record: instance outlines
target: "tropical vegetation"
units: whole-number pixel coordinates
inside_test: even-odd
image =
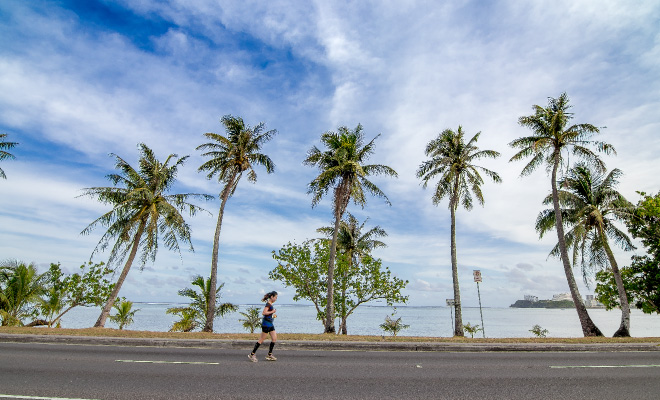
[[[81,265],[79,273],[67,274],[63,273],[60,263],[51,264],[49,270],[43,273],[39,273],[36,265],[14,260],[8,260],[0,263],[0,324],[4,326],[34,326],[45,325],[49,327],[58,326],[63,316],[75,307],[92,305],[99,306],[103,305],[109,296],[114,286],[106,277],[114,272],[102,263],[98,264],[89,263]]]
[[[646,251],[647,255],[634,255],[630,266],[621,268],[621,274],[628,301],[647,314],[660,314],[660,192],[653,196],[640,191],[642,197],[629,215],[625,222],[628,229],[633,237],[641,241]],[[610,271],[604,270],[597,273],[596,278],[597,283],[595,291],[598,301],[604,304],[608,310],[620,306],[620,298],[618,294],[618,284]]]
[[[143,267],[148,260],[155,261],[160,236],[168,249],[180,252],[180,242],[187,244],[192,252],[191,231],[181,212],[186,211],[191,217],[203,208],[188,202],[189,198],[208,200],[213,196],[202,194],[168,194],[175,182],[178,170],[185,162],[189,156],[179,157],[175,154],[171,154],[161,163],[150,148],[142,142],[139,146],[139,166],[137,170],[119,156],[111,153],[116,160],[115,168],[120,172],[106,176],[115,186],[86,188],[81,196],[93,197],[103,204],[111,205],[112,209],[91,223],[81,232],[88,235],[98,225],[107,228],[93,252],[92,256],[100,250],[105,250],[111,241],[115,241],[108,259],[108,265],[121,261],[128,256],[121,273],[115,284],[114,288],[94,326],[103,327],[129,271],[139,251],[141,252],[140,262]]]
[[[202,156],[210,158],[199,167],[198,172],[207,172],[207,178],[211,179],[216,176],[223,188],[220,194],[221,205],[218,214],[214,237],[211,264],[210,289],[213,293],[217,286],[217,277],[220,234],[227,200],[233,195],[243,174],[246,173],[248,181],[255,183],[257,178],[254,166],[259,165],[263,166],[268,174],[274,172],[275,164],[268,156],[260,152],[263,145],[272,139],[277,132],[276,130],[267,130],[263,122],[252,128],[245,124],[242,118],[229,115],[225,115],[221,120],[227,136],[214,133],[206,133],[204,136],[211,141],[196,148],[205,151]],[[206,317],[206,323],[202,329],[206,332],[212,332],[216,306],[214,297],[211,297]]]
[[[599,171],[605,171],[605,164],[589,147],[595,147],[597,151],[607,154],[616,154],[614,147],[604,142],[591,140],[592,136],[600,132],[599,128],[591,124],[585,123],[569,125],[574,116],[570,111],[569,99],[566,93],[562,93],[558,98],[549,98],[547,107],[533,105],[534,114],[520,117],[518,121],[521,126],[528,128],[532,131],[531,135],[516,139],[509,143],[511,147],[520,149],[509,161],[518,161],[531,158],[521,172],[521,176],[527,176],[543,164],[551,173],[551,184],[553,208],[555,213],[555,228],[557,233],[560,256],[572,298],[573,298],[584,336],[603,336],[601,332],[590,317],[575,281],[568,253],[564,230],[564,222],[560,211],[559,194],[557,182],[560,168],[568,163],[568,153],[572,154],[576,158],[582,160]]]
[[[629,213],[631,204],[615,189],[622,172],[615,168],[607,174],[596,171],[584,164],[577,164],[558,183],[558,193],[563,222],[568,229],[564,236],[567,248],[573,250],[573,267],[580,265],[585,282],[592,276],[594,268],[611,269],[619,296],[619,305],[622,314],[620,326],[614,334],[615,337],[630,336],[630,311],[623,280],[611,246],[609,238],[627,252],[635,248],[627,234],[617,227],[616,222],[623,222]],[[541,212],[537,218],[536,229],[541,237],[547,232],[555,228],[555,209],[548,209]],[[559,244],[550,251],[552,256],[559,257],[560,253]],[[552,204],[552,195],[545,198],[544,204]]]
[[[238,306],[231,303],[220,303],[221,293],[224,283],[218,284],[214,291],[210,277],[205,279],[200,275],[196,275],[191,282],[194,288],[187,288],[183,289],[178,292],[179,296],[187,297],[190,302],[187,306],[167,308],[166,313],[176,315],[180,318],[178,321],[174,322],[170,331],[190,332],[201,327],[204,332],[204,327],[208,325],[208,311],[211,306],[211,300],[213,300],[214,311],[211,318],[220,317],[238,310]]]
[[[110,320],[118,325],[118,330],[123,330],[124,327],[129,325],[133,323],[135,314],[141,309],[132,310],[133,302],[126,300],[122,298],[113,305],[113,307],[116,312],[116,314],[108,316]]]
[[[327,272],[327,282],[325,320],[324,328],[326,333],[335,333],[335,321],[334,281],[338,234],[340,229],[340,223],[348,205],[351,200],[357,205],[364,207],[366,203],[366,192],[383,199],[389,204],[389,200],[382,190],[375,185],[368,177],[378,175],[397,177],[397,173],[389,166],[377,164],[365,164],[375,150],[375,141],[380,135],[365,144],[363,126],[359,124],[353,130],[341,125],[336,132],[329,131],[321,134],[321,141],[326,149],[322,151],[314,145],[308,152],[303,164],[317,167],[320,173],[308,186],[308,193],[313,194],[312,206],[316,206],[327,193],[333,191],[333,207],[334,225],[329,254]]]
[[[395,337],[396,337],[399,332],[410,327],[410,325],[404,324],[402,321],[402,317],[397,317],[399,318],[394,319],[394,313],[392,316],[388,315],[385,317],[385,321],[381,324],[380,323],[380,328],[387,333]]]
[[[354,267],[360,263],[366,257],[370,255],[372,250],[381,247],[387,247],[385,243],[376,238],[388,236],[386,232],[381,226],[377,226],[365,231],[365,226],[368,219],[360,224],[358,220],[352,214],[347,212],[347,217],[340,222],[340,228],[337,239],[337,251],[345,255],[347,263],[346,267],[341,270],[341,286],[338,287],[341,300],[336,309],[340,317],[340,333],[347,334],[346,320],[349,310],[347,306],[347,290],[348,274],[354,273]],[[335,230],[332,227],[325,227],[317,229],[317,231],[324,234],[331,238]]]
[[[249,307],[244,311],[238,312],[245,318],[238,321],[241,322],[243,327],[251,333],[254,333],[261,325],[261,308],[257,307]]]
[[[330,256],[330,243],[326,240],[308,240],[301,245],[289,243],[276,252],[273,250],[273,257],[279,264],[269,274],[269,279],[282,281],[284,285],[295,289],[294,301],[308,300],[315,306],[318,318],[326,327],[327,315],[327,301],[335,301],[334,308],[340,311],[340,318],[345,329],[342,333],[347,334],[347,319],[359,306],[369,302],[381,300],[391,307],[397,303],[406,303],[409,298],[401,293],[409,281],[393,277],[388,267],[382,268],[382,260],[366,255],[349,269],[348,257],[342,253],[337,254],[337,274],[333,276],[335,287],[345,288],[341,293],[337,293],[329,300],[327,296],[328,268],[328,260]]]
[[[9,142],[4,139],[9,135],[7,134],[0,134],[0,161],[7,159],[15,159],[14,155],[7,151],[11,149],[19,144],[15,142]],[[5,172],[0,167],[0,178],[6,179]]]
[[[471,210],[473,206],[473,195],[483,207],[484,201],[481,186],[484,182],[479,172],[481,171],[493,181],[497,183],[501,182],[500,176],[495,172],[473,163],[478,160],[484,158],[497,158],[500,154],[493,150],[479,150],[476,144],[481,133],[479,132],[466,142],[464,129],[460,125],[456,131],[446,129],[428,143],[424,153],[430,158],[420,165],[417,171],[417,177],[421,179],[425,188],[431,180],[438,178],[432,200],[434,205],[438,205],[446,196],[449,200],[449,205],[451,220],[450,236],[451,244],[451,259],[455,315],[454,336],[464,336],[462,319],[461,302],[458,274],[458,266],[456,242],[456,212],[460,203],[467,210]]]

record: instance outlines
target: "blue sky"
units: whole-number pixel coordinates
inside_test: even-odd
[[[479,148],[498,150],[503,156],[481,163],[502,175],[503,184],[484,184],[486,206],[457,212],[458,250],[463,305],[478,306],[472,269],[482,270],[481,296],[485,306],[507,306],[527,293],[545,298],[568,290],[560,263],[546,256],[556,241],[551,234],[540,241],[532,228],[550,184],[543,168],[525,179],[518,176],[524,164],[507,162],[514,153],[507,143],[530,132],[516,124],[518,117],[531,114],[533,105],[568,92],[576,120],[604,127],[599,138],[616,146],[619,156],[604,156],[608,166],[625,172],[618,189],[632,201],[639,199],[635,191],[658,192],[660,183],[656,158],[660,143],[660,6],[657,2],[597,1],[459,1],[442,3],[425,1],[223,1],[213,0],[25,1],[11,0],[0,2],[0,131],[21,144],[12,151],[17,159],[2,161],[7,180],[0,181],[0,258],[20,259],[44,266],[56,261],[72,271],[89,257],[102,233],[100,229],[85,237],[79,233],[107,209],[91,200],[77,197],[85,187],[110,185],[105,177],[114,167],[110,152],[136,163],[138,142],[147,143],[162,160],[170,153],[191,156],[179,176],[177,191],[217,194],[221,187],[195,171],[203,160],[195,148],[204,141],[203,132],[223,132],[219,119],[226,114],[240,115],[250,126],[262,122],[280,133],[263,148],[276,164],[275,175],[258,169],[258,183],[242,182],[227,207],[221,240],[219,278],[225,283],[224,300],[255,304],[265,291],[278,290],[284,303],[290,303],[293,291],[267,279],[274,264],[270,253],[286,243],[316,237],[315,229],[332,223],[330,197],[313,209],[306,187],[318,171],[301,164],[307,151],[325,131],[362,124],[369,140],[380,133],[372,163],[387,164],[399,172],[399,179],[375,178],[393,205],[371,197],[364,209],[351,206],[349,212],[387,230],[386,247],[374,253],[399,277],[410,281],[406,291],[412,305],[443,305],[452,296],[449,249],[449,214],[446,203],[433,207],[430,190],[424,190],[414,173],[424,159],[424,146],[442,130],[462,126],[470,136],[480,131]],[[132,301],[178,301],[177,291],[189,285],[192,275],[209,273],[212,238],[219,201],[203,205],[215,215],[199,215],[191,219],[195,252],[170,253],[163,247],[155,263],[132,270],[121,294]],[[617,253],[621,264],[625,265],[631,254]],[[592,293],[582,285],[582,295]]]

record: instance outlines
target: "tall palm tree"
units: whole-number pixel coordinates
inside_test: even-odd
[[[188,297],[191,301],[190,305],[183,307],[175,307],[165,310],[169,314],[179,315],[182,318],[174,323],[170,331],[178,331],[189,332],[201,326],[202,328],[207,325],[207,320],[208,310],[211,303],[210,299],[214,299],[215,310],[212,318],[224,315],[238,310],[238,306],[231,303],[218,303],[221,296],[220,292],[224,285],[222,282],[214,291],[211,290],[211,278],[204,279],[201,275],[197,275],[192,280],[191,284],[199,289],[191,288],[186,288],[177,292],[181,296]],[[215,291],[215,296],[210,295]]]
[[[617,287],[622,315],[620,327],[615,333],[614,337],[630,337],[630,310],[621,274],[609,242],[609,237],[626,251],[634,250],[631,239],[613,223],[616,221],[623,222],[628,215],[632,206],[615,188],[622,173],[616,168],[606,175],[594,170],[583,164],[579,164],[570,170],[567,176],[558,182],[558,193],[563,223],[571,229],[564,235],[567,247],[573,249],[573,266],[580,264],[585,282],[593,266],[604,268],[611,267]],[[536,229],[541,237],[547,232],[555,228],[555,209],[547,209],[540,213],[536,223]],[[552,249],[551,256],[560,257],[559,244]],[[552,204],[552,195],[545,198],[544,204]]]
[[[340,222],[340,228],[337,239],[337,250],[346,255],[348,262],[347,268],[345,268],[344,273],[346,275],[351,271],[353,266],[357,264],[363,257],[369,255],[374,248],[381,247],[388,247],[385,243],[375,238],[388,236],[386,231],[379,226],[374,227],[363,233],[364,228],[369,218],[361,224],[352,214],[347,213],[347,217]],[[347,327],[346,322],[347,318],[346,295],[346,287],[341,287],[342,293],[341,298],[345,300],[342,305],[340,330],[342,334],[347,335]],[[322,233],[331,238],[335,230],[331,227],[324,227],[317,229],[317,232]],[[342,283],[348,281],[343,278]]]
[[[604,142],[589,140],[594,135],[599,133],[599,128],[590,124],[582,124],[568,125],[573,116],[569,111],[569,99],[565,92],[557,98],[549,98],[547,107],[533,106],[535,113],[529,116],[523,116],[519,118],[519,125],[532,129],[533,135],[519,138],[509,143],[510,147],[522,149],[509,160],[516,161],[531,157],[531,159],[521,172],[521,176],[529,175],[540,165],[545,164],[547,169],[551,171],[551,182],[553,206],[555,213],[555,227],[557,232],[560,254],[569,287],[583,331],[584,336],[602,336],[602,333],[592,321],[581,297],[572,271],[566,244],[562,217],[560,210],[557,177],[560,167],[567,163],[566,156],[569,152],[601,171],[605,170],[604,162],[587,146],[595,146],[597,150],[606,154],[616,153],[614,147]]]
[[[484,201],[481,186],[484,182],[479,172],[482,172],[497,183],[501,182],[500,176],[495,172],[472,163],[482,158],[496,158],[500,156],[499,152],[492,150],[480,150],[476,145],[481,132],[476,133],[466,144],[462,127],[461,125],[456,132],[450,129],[446,129],[428,143],[425,153],[430,159],[422,163],[417,171],[417,177],[422,179],[424,188],[428,185],[429,181],[437,177],[439,178],[432,200],[434,205],[438,205],[444,197],[448,197],[451,220],[451,255],[455,316],[454,336],[464,336],[461,307],[456,244],[456,211],[460,203],[467,210],[471,210],[473,206],[473,195],[483,207]]]
[[[140,143],[139,169],[135,170],[130,164],[115,154],[109,154],[116,158],[116,167],[121,173],[106,176],[115,186],[86,188],[81,196],[89,196],[112,206],[112,210],[102,215],[83,230],[80,234],[88,234],[98,225],[108,228],[93,251],[92,256],[100,250],[105,250],[111,241],[115,241],[107,263],[121,262],[128,255],[127,260],[111,294],[94,326],[103,327],[135,258],[140,249],[142,266],[149,260],[155,261],[158,245],[158,238],[161,234],[167,248],[180,253],[179,241],[186,242],[193,251],[190,229],[180,212],[187,211],[191,217],[203,209],[188,202],[190,198],[208,200],[214,197],[203,194],[167,194],[175,182],[178,170],[185,162],[188,156],[179,158],[171,153],[163,163],[157,160],[152,150],[144,144]]]
[[[214,133],[206,133],[204,137],[213,141],[198,146],[196,150],[208,150],[201,155],[211,158],[198,168],[198,172],[205,171],[209,180],[217,175],[218,182],[222,184],[223,188],[220,195],[221,203],[217,219],[212,252],[210,282],[212,292],[217,288],[217,278],[219,243],[224,211],[228,199],[235,191],[244,172],[247,172],[247,177],[250,182],[256,182],[257,176],[253,168],[254,164],[264,166],[268,174],[274,172],[275,165],[268,156],[260,152],[263,145],[274,137],[277,131],[273,130],[266,131],[263,122],[252,128],[246,125],[242,118],[229,115],[224,115],[221,120],[226,132],[226,136]],[[208,309],[206,321],[203,331],[212,333],[215,311],[215,298],[211,297]]]
[[[344,126],[339,127],[337,132],[326,132],[321,135],[321,141],[326,148],[323,152],[315,146],[308,151],[304,164],[318,167],[320,173],[308,186],[308,193],[313,193],[312,206],[316,206],[331,189],[334,195],[333,207],[334,225],[329,257],[325,333],[335,333],[334,289],[333,284],[338,234],[341,220],[350,200],[363,207],[366,203],[365,191],[377,197],[381,197],[390,205],[389,199],[376,185],[366,178],[372,175],[398,176],[396,172],[388,166],[377,164],[364,164],[375,149],[375,140],[379,135],[364,145],[364,135],[362,131],[362,127],[359,123],[353,131]]]
[[[0,161],[7,159],[15,159],[15,156],[7,151],[15,147],[19,143],[14,142],[10,142],[4,141],[8,134],[0,134]],[[6,176],[3,170],[0,167],[0,178],[6,179]]]

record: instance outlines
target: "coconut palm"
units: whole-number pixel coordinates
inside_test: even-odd
[[[23,319],[31,315],[33,310],[31,307],[39,301],[39,296],[45,292],[44,287],[48,278],[48,273],[39,274],[35,265],[17,261],[18,260],[9,260],[3,262],[0,266],[0,324],[4,326],[9,325],[23,325]]]
[[[623,222],[630,212],[632,206],[615,188],[622,173],[616,168],[606,175],[594,170],[583,164],[579,164],[570,170],[567,176],[558,182],[558,193],[563,222],[569,229],[565,236],[566,245],[573,250],[573,266],[580,264],[585,282],[591,273],[594,266],[602,268],[611,268],[617,287],[622,315],[620,327],[615,333],[615,337],[630,336],[630,310],[620,271],[609,242],[609,237],[626,251],[634,250],[631,239],[613,223],[616,221]],[[541,212],[537,218],[536,229],[541,237],[547,232],[555,228],[555,209],[548,209]],[[559,244],[549,253],[556,258],[560,256]],[[552,195],[545,198],[544,204],[552,204]]]
[[[128,273],[138,252],[141,251],[141,263],[143,267],[149,259],[154,261],[158,250],[158,236],[162,237],[167,248],[180,253],[180,241],[188,244],[191,251],[193,250],[190,229],[180,212],[187,211],[191,217],[203,209],[188,202],[190,198],[209,200],[214,197],[203,194],[168,194],[175,181],[178,170],[185,162],[188,156],[179,158],[171,153],[163,163],[157,160],[152,150],[144,144],[139,144],[140,154],[138,171],[134,169],[130,164],[115,154],[111,154],[116,160],[116,168],[121,172],[117,174],[108,174],[108,179],[116,186],[85,188],[82,196],[89,196],[105,204],[111,205],[112,209],[94,221],[81,232],[88,235],[99,224],[107,229],[92,253],[92,257],[100,250],[105,250],[111,241],[115,241],[108,259],[108,264],[119,263],[128,255],[126,262],[111,294],[94,326],[103,327]]]
[[[483,207],[484,201],[481,185],[484,181],[480,174],[480,170],[496,183],[502,182],[500,176],[495,172],[472,163],[483,158],[497,158],[501,154],[493,150],[480,150],[476,145],[481,132],[474,135],[469,141],[465,142],[463,129],[460,125],[456,132],[447,128],[427,144],[425,153],[430,159],[422,163],[417,171],[417,177],[422,179],[424,188],[434,178],[439,178],[432,199],[434,205],[438,205],[446,196],[449,200],[449,205],[451,220],[451,257],[455,312],[454,327],[454,336],[464,336],[464,329],[462,321],[456,242],[456,211],[460,203],[467,210],[471,210],[473,206],[473,195]]]
[[[0,161],[7,159],[15,159],[15,156],[7,151],[5,151],[15,147],[19,143],[14,142],[10,142],[4,141],[8,134],[0,134]],[[0,178],[6,179],[6,176],[3,170],[0,167]]]
[[[129,325],[133,323],[135,314],[141,309],[132,310],[133,302],[125,300],[121,300],[121,301],[114,304],[114,308],[117,313],[114,315],[109,316],[110,320],[118,325],[119,330],[123,330],[124,327]]]
[[[532,129],[533,135],[519,138],[509,143],[510,147],[522,149],[509,160],[516,161],[531,157],[531,159],[521,172],[521,176],[529,175],[539,166],[545,164],[547,170],[551,170],[551,181],[553,208],[555,212],[555,227],[557,232],[560,255],[569,287],[583,331],[584,336],[602,336],[601,332],[591,319],[580,295],[571,267],[566,244],[562,217],[560,210],[557,178],[560,168],[568,162],[566,157],[569,152],[600,171],[605,171],[604,162],[588,146],[595,146],[597,150],[606,154],[616,153],[614,148],[609,144],[589,139],[600,131],[598,127],[590,124],[582,124],[568,125],[573,116],[570,112],[569,98],[564,92],[558,98],[549,98],[547,107],[534,106],[534,115],[519,117],[519,125]]]
[[[250,333],[254,333],[256,329],[258,329],[261,325],[261,308],[257,307],[249,307],[243,312],[239,312],[245,319],[239,319],[239,322],[241,322],[243,327],[250,331]]]
[[[325,333],[335,333],[334,321],[335,317],[333,284],[338,234],[341,220],[350,200],[363,207],[366,203],[365,191],[377,197],[381,197],[390,205],[389,199],[376,185],[367,179],[370,175],[378,175],[397,176],[396,172],[388,166],[376,164],[364,164],[375,149],[375,140],[379,135],[364,145],[364,135],[362,131],[362,127],[359,123],[355,129],[351,130],[344,126],[339,127],[337,132],[326,132],[321,135],[321,141],[326,148],[323,152],[315,146],[308,151],[304,164],[318,167],[320,173],[308,186],[308,193],[313,194],[312,206],[316,206],[327,193],[332,189],[334,197],[333,206],[334,226],[330,249],[330,253],[328,265]]]
[[[347,266],[344,270],[345,277],[360,260],[365,256],[369,255],[374,248],[381,247],[388,247],[385,243],[375,238],[388,236],[386,231],[379,226],[374,227],[363,233],[368,218],[362,224],[351,214],[347,212],[347,217],[340,222],[340,228],[337,239],[337,250],[345,254],[348,262]],[[342,293],[341,299],[344,299],[340,313],[341,317],[340,332],[345,335],[347,334],[347,326],[346,287],[341,287]],[[333,227],[324,227],[317,229],[317,232],[322,233],[331,238],[334,231]],[[346,283],[347,279],[343,279],[342,282]]]
[[[221,203],[217,219],[213,245],[211,265],[211,290],[214,291],[217,286],[217,278],[219,243],[224,211],[228,198],[234,193],[243,174],[247,172],[247,179],[251,182],[256,182],[257,176],[253,166],[258,165],[265,167],[267,173],[274,172],[275,165],[268,156],[260,152],[263,145],[270,140],[278,132],[274,130],[266,131],[263,122],[252,128],[246,125],[242,118],[229,115],[225,115],[221,120],[226,132],[226,136],[214,133],[206,133],[204,137],[213,141],[198,146],[196,150],[206,150],[202,155],[211,158],[201,165],[197,171],[207,172],[207,178],[210,179],[217,175],[218,182],[224,186],[220,195]],[[211,298],[203,332],[213,332],[213,316],[215,312],[215,299]]]
[[[215,308],[212,318],[225,315],[238,310],[238,306],[230,303],[219,303],[221,289],[223,288],[224,284],[218,285],[216,289],[212,290],[210,277],[205,280],[202,276],[197,275],[192,280],[191,284],[199,289],[191,288],[186,288],[177,292],[181,296],[188,297],[191,301],[188,306],[167,308],[166,313],[177,315],[181,318],[174,323],[170,331],[178,331],[189,332],[199,327],[203,327],[207,326],[207,317],[209,308],[211,304],[210,298],[214,300],[213,304]],[[215,296],[211,296],[210,293],[215,293]]]

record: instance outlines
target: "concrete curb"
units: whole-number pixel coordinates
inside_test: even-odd
[[[660,341],[656,343],[609,343],[587,344],[557,343],[461,343],[439,342],[355,342],[333,341],[304,341],[282,340],[277,342],[280,350],[323,350],[346,351],[415,351],[438,352],[589,352],[617,352],[660,351]],[[203,339],[128,338],[48,335],[0,334],[0,342],[11,343],[29,343],[79,345],[114,346],[173,347],[225,349],[239,349],[248,350],[252,348],[255,340]]]

